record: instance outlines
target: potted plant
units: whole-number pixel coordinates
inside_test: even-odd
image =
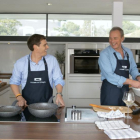
[[[64,49],[61,53],[57,51],[56,50],[55,56],[57,59],[60,66],[61,71],[64,76],[65,72],[65,52]]]

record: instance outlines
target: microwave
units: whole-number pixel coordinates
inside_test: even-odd
[[[89,74],[99,74],[100,70],[99,69],[98,61],[99,57],[99,50],[74,50],[74,54],[71,54],[70,57],[70,73],[74,73]]]

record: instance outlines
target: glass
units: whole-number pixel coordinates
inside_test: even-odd
[[[0,36],[29,36],[36,33],[37,34],[41,34],[45,36],[46,36],[46,14],[0,14]]]
[[[129,114],[129,107],[132,106],[135,100],[135,96],[133,91],[132,90],[124,92],[123,99],[122,99],[124,103],[125,101],[126,106],[128,107],[127,111],[127,115],[126,118],[128,119],[132,119],[131,115],[130,117]]]
[[[76,15],[68,14],[48,14],[48,36],[62,36],[66,37],[70,36],[77,37],[107,37],[109,36],[109,32],[112,27],[112,16],[110,15],[82,15],[74,14]]]

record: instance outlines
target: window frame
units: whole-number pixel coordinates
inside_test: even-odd
[[[11,13],[14,14],[46,14],[46,38],[48,42],[107,42],[109,41],[109,37],[67,37],[51,36],[53,37],[49,36],[48,35],[48,14],[63,14],[78,15],[96,15],[94,14],[84,14],[80,13],[82,14],[65,13]],[[27,41],[29,37],[30,36],[0,36],[0,41]],[[132,38],[124,38],[126,39],[122,42],[126,43],[124,42],[133,43],[140,43],[140,37],[138,38],[139,37],[135,38],[136,37]],[[1,14],[12,14],[10,13],[0,13]],[[98,15],[107,15],[105,14],[95,14]],[[134,15],[129,15],[132,16]]]

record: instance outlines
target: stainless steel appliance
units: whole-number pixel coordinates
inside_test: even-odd
[[[70,73],[83,73],[87,74],[85,73],[92,74],[98,74],[99,72],[99,67],[98,63],[99,55],[99,50],[85,50],[81,49],[83,50],[75,50],[73,51],[74,53],[70,55]]]
[[[94,112],[92,108],[90,108],[78,107],[74,109],[69,107],[67,107],[65,113],[66,113],[65,117],[66,115],[65,120],[65,122],[72,123],[95,123],[93,122],[101,120],[100,121],[104,120],[104,118],[99,118],[96,112]],[[79,120],[77,115],[77,119],[75,115],[73,120],[73,111],[79,111],[81,112],[80,117],[80,118]]]
[[[134,59],[136,63],[137,67],[140,73],[140,50],[131,49],[132,53],[133,53]]]

